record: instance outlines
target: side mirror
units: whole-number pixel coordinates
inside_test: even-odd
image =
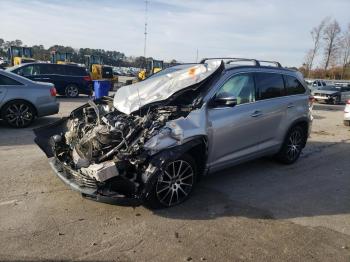
[[[224,93],[217,94],[213,99],[211,105],[214,107],[235,107],[233,106],[237,105],[237,98],[228,93],[224,92]]]

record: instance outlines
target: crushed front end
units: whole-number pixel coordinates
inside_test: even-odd
[[[146,143],[156,143],[150,138],[159,137],[166,137],[167,143],[172,144],[176,143],[176,138],[172,138],[170,132],[165,124],[172,120],[187,116],[192,108],[188,106],[161,106],[149,107],[147,111],[140,111],[136,113],[127,115],[114,108],[112,98],[105,97],[97,102],[90,101],[86,104],[74,110],[69,117],[63,118],[57,122],[34,130],[36,136],[35,141],[46,154],[54,171],[59,178],[73,189],[80,192],[85,197],[102,202],[131,205],[136,205],[140,203],[147,193],[147,186],[151,181],[152,174],[161,169],[162,161],[160,157],[155,163],[151,154],[147,149]]]

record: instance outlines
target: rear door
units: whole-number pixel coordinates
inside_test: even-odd
[[[23,84],[7,76],[0,74],[0,104],[4,99],[9,91],[11,91],[11,88],[16,88],[18,89],[22,87],[23,85]]]
[[[55,81],[53,66],[55,66],[52,64],[41,64],[37,65],[39,68],[40,74],[41,75],[35,78],[35,79],[42,82],[46,82],[51,83],[55,85],[56,84]]]
[[[255,80],[257,91],[256,111],[257,115],[256,117],[260,119],[260,123],[258,128],[260,136],[260,141],[259,150],[264,151],[272,149],[280,145],[279,134],[284,131],[286,111],[288,106],[288,97],[287,99],[282,75],[277,73],[257,72],[255,74]]]
[[[1,103],[6,95],[8,86],[6,77],[0,74],[0,106],[1,104]]]
[[[51,70],[52,76],[51,76],[54,81],[55,86],[57,90],[60,94],[64,94],[66,86],[68,85],[69,81],[69,76],[67,76],[66,67],[65,65],[56,64],[52,64],[54,65],[51,65]]]

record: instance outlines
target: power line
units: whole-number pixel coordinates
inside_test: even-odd
[[[145,18],[144,33],[144,56],[146,59],[146,51],[147,35],[147,29],[148,13],[148,7],[149,1],[147,0],[145,0]]]

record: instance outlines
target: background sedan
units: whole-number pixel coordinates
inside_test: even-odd
[[[28,79],[12,73],[4,71],[0,69],[0,118],[4,120],[9,125],[13,127],[20,128],[27,127],[33,122],[35,118],[55,114],[59,112],[59,104],[56,99],[56,90],[53,84],[35,82]]]

